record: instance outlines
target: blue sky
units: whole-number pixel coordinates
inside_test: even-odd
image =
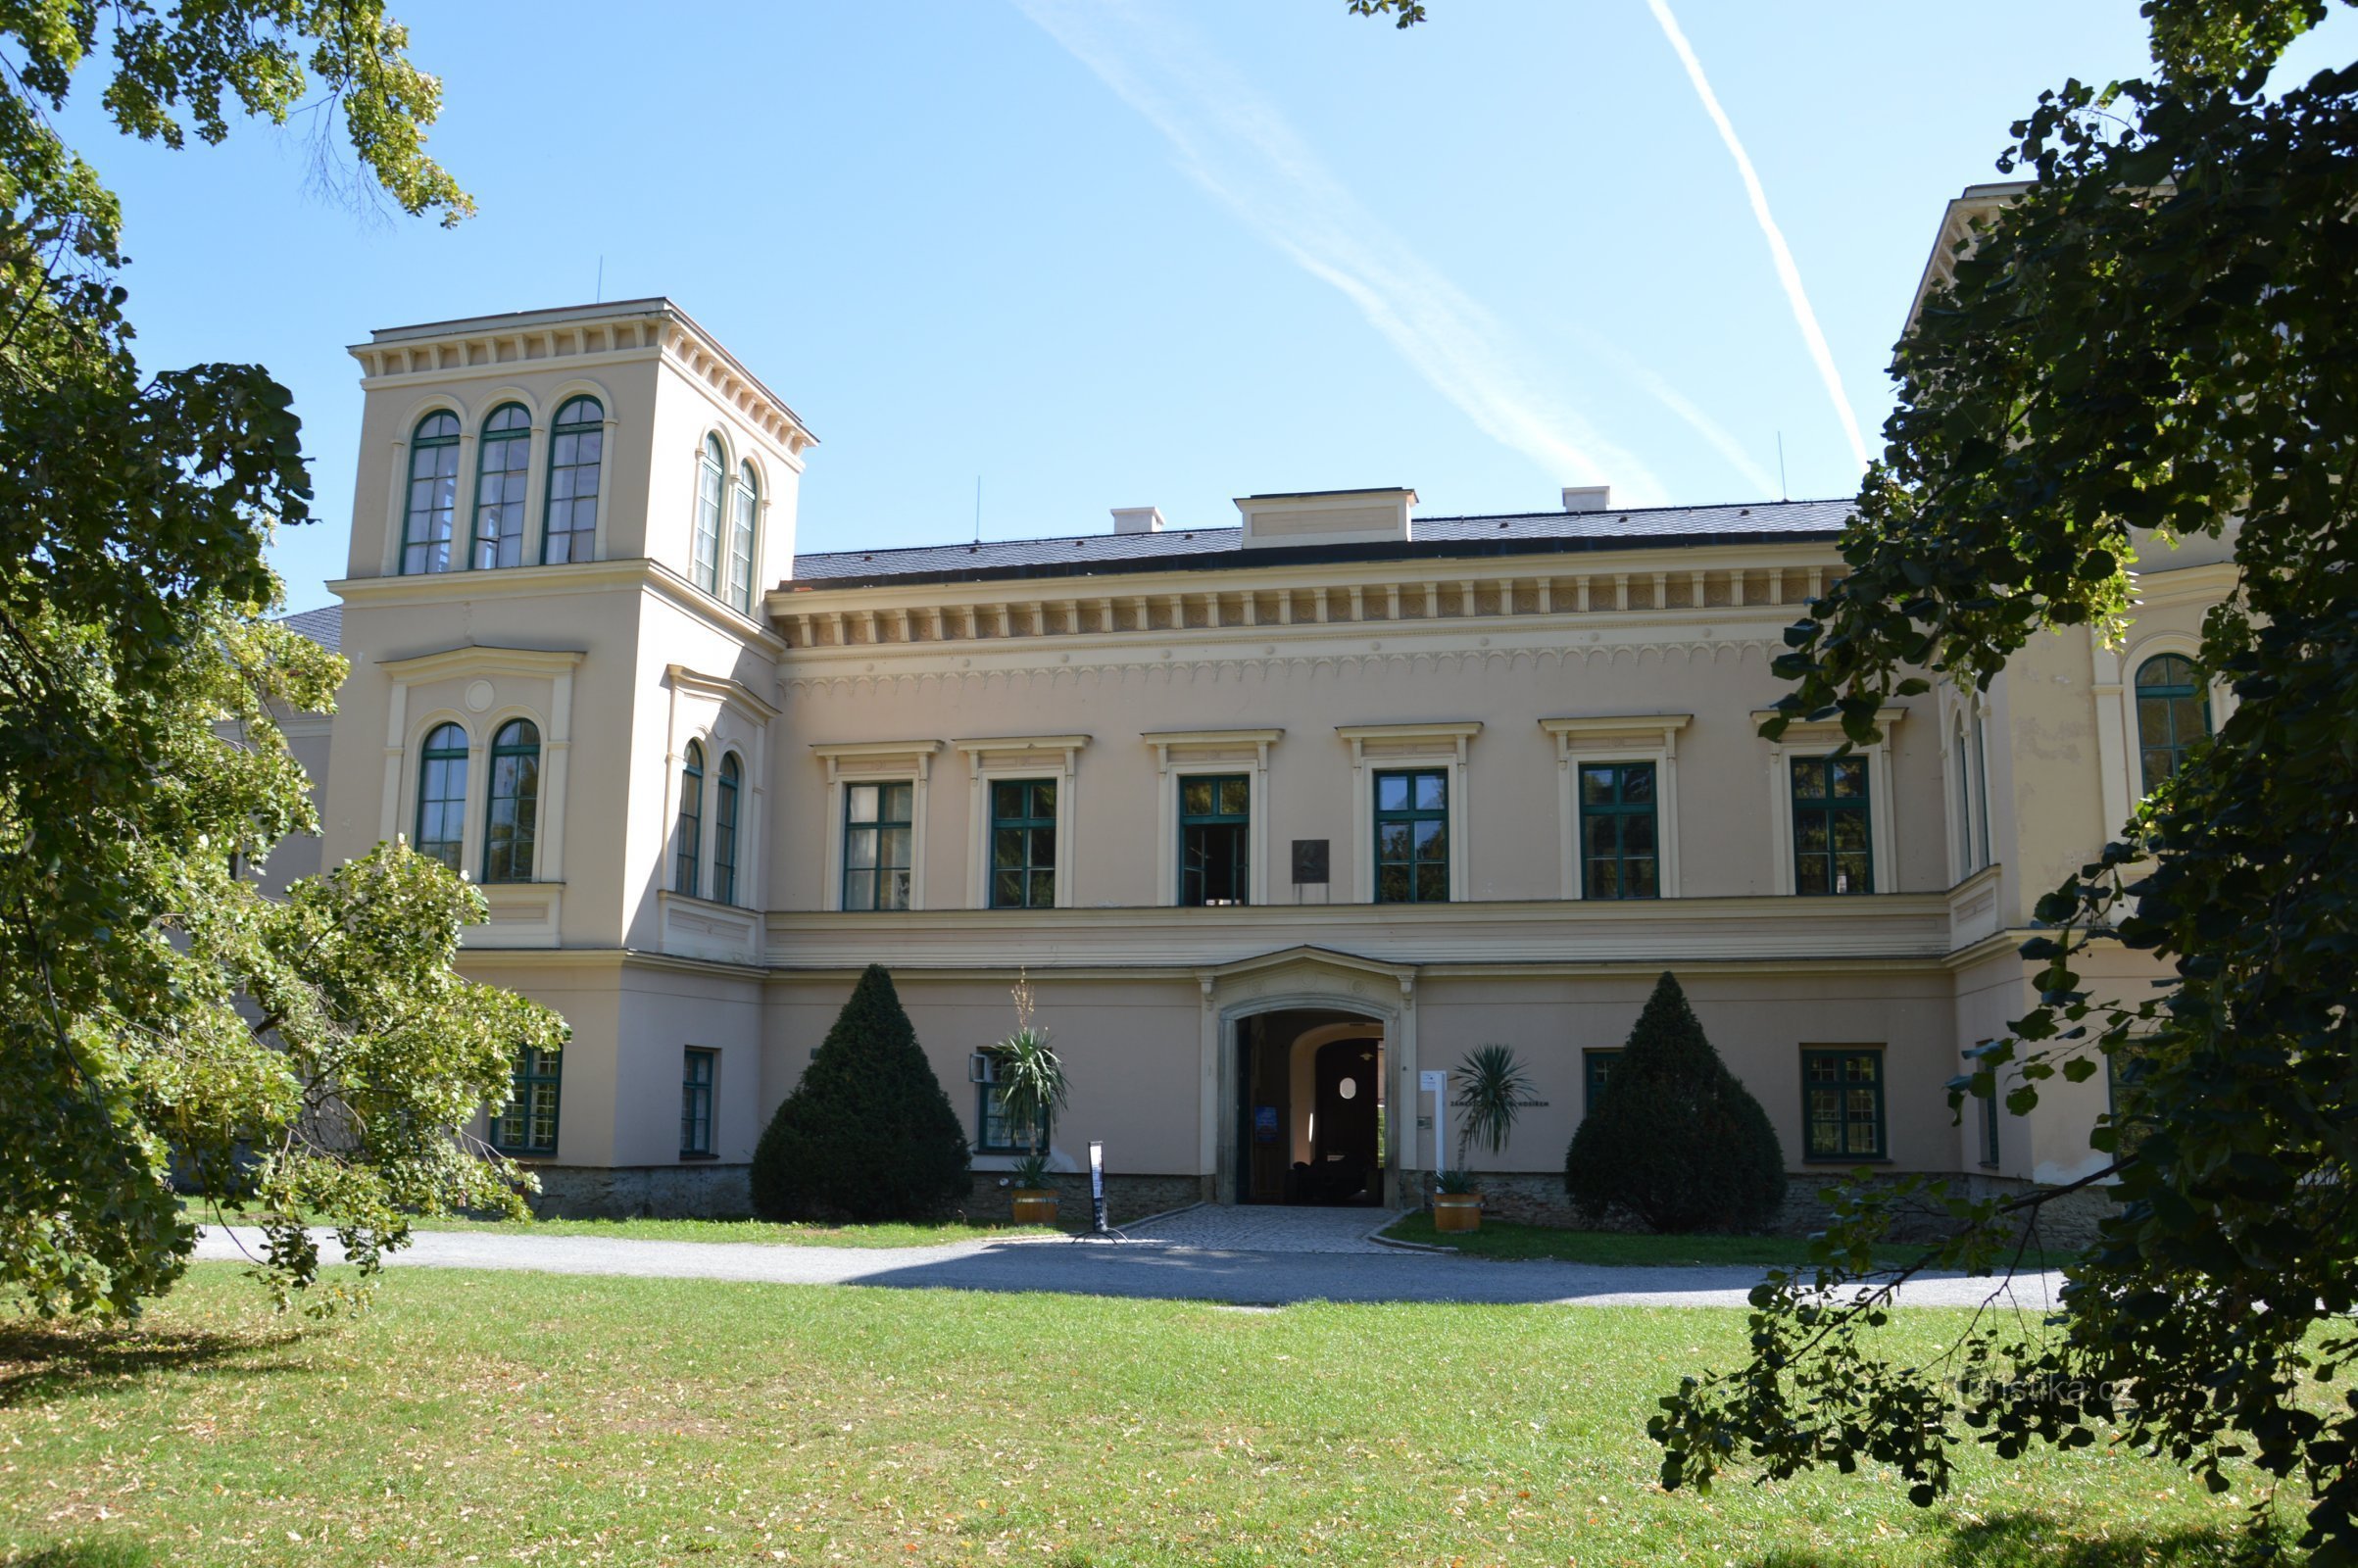
[[[792,404],[821,438],[803,482],[801,550],[966,538],[981,477],[986,537],[1104,531],[1111,506],[1158,505],[1175,523],[1234,523],[1233,496],[1276,490],[1412,484],[1424,514],[1549,509],[1561,483],[1610,482],[1623,502],[1755,500],[1785,484],[1793,496],[1849,494],[1859,471],[1831,372],[1871,451],[1890,404],[1884,368],[1947,198],[1992,172],[2008,125],[2047,86],[2144,69],[2136,0],[1763,5],[1717,0],[1437,0],[1430,24],[1406,32],[1347,16],[1340,0],[937,0],[891,5],[771,4],[659,16],[641,6],[416,0],[396,8],[447,97],[431,145],[482,206],[461,228],[361,215],[315,190],[305,133],[241,125],[224,147],[167,154],[105,133],[89,77],[68,128],[123,198],[142,361],[259,360],[296,392],[321,515],[272,548],[294,609],[324,604],[344,565],[360,391],[346,347],[380,326],[594,299],[663,294],[675,298]],[[1667,10],[1749,160],[1825,345],[1815,356],[1736,163],[1661,22]],[[2302,73],[2349,57],[2358,24],[2342,9],[2292,62]]]

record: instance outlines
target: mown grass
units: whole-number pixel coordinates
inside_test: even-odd
[[[203,1265],[132,1334],[17,1329],[0,1336],[0,1562],[94,1568],[140,1564],[1003,1563],[1083,1568],[1143,1564],[1886,1563],[1959,1568],[2225,1561],[2247,1495],[2213,1498],[2167,1465],[2103,1447],[2002,1464],[1971,1449],[1954,1498],[1920,1512],[1886,1476],[1814,1477],[1769,1490],[1732,1483],[1706,1497],[1661,1492],[1644,1417],[1678,1376],[1742,1354],[1743,1314],[1695,1309],[1309,1305],[1263,1312],[1165,1301],[407,1270],[389,1275],[368,1317],[318,1327],[273,1317],[234,1265]],[[1902,1313],[1894,1348],[1932,1354],[1961,1314]]]
[[[1610,1266],[1713,1265],[1768,1267],[1808,1263],[1809,1241],[1797,1238],[1723,1235],[1659,1235],[1563,1229],[1507,1222],[1485,1217],[1475,1233],[1438,1233],[1429,1211],[1414,1211],[1382,1233],[1394,1239],[1453,1248],[1464,1255],[1508,1259],[1548,1259]],[[1886,1246],[1874,1250],[1878,1263],[1902,1267],[1923,1255],[1921,1247]],[[2028,1267],[2057,1267],[2069,1260],[2069,1253],[2026,1252],[2021,1261]]]
[[[1051,1227],[1016,1226],[1005,1221],[832,1225],[765,1222],[748,1218],[527,1219],[515,1221],[444,1216],[414,1218],[413,1231],[477,1232],[674,1242],[709,1242],[866,1249],[924,1247],[986,1239],[1048,1238],[1061,1233]],[[253,1217],[233,1207],[217,1212],[211,1203],[191,1201],[182,1205],[189,1218],[198,1223],[253,1223]]]

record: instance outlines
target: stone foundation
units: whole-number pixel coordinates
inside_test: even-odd
[[[1587,1217],[1571,1205],[1559,1173],[1478,1173],[1485,1213],[1506,1221],[1548,1226],[1634,1231],[1643,1229],[1632,1216]],[[2058,1251],[2077,1250],[2094,1239],[2097,1224],[2112,1206],[2108,1188],[2083,1189],[2047,1203],[2039,1213],[2033,1246]],[[1767,1234],[1801,1238],[1826,1228],[1830,1218],[1829,1200],[1833,1188],[1852,1179],[1847,1171],[1812,1171],[1789,1174],[1786,1200]],[[1928,1204],[1901,1215],[1892,1236],[1900,1242],[1926,1241],[1944,1233],[1949,1223],[1946,1213]],[[2034,1191],[2034,1183],[1976,1174],[1950,1177],[1951,1185],[1971,1199],[2013,1196]]]
[[[1105,1180],[1110,1224],[1117,1226],[1206,1200],[1211,1196],[1212,1178],[1204,1176],[1106,1174]],[[1007,1172],[979,1171],[971,1173],[971,1196],[964,1217],[976,1223],[1006,1221],[1011,1214],[1011,1183]],[[1065,1229],[1086,1229],[1093,1220],[1087,1173],[1054,1173],[1048,1183],[1059,1198],[1058,1223]]]
[[[652,1167],[588,1167],[534,1165],[542,1189],[531,1207],[542,1218],[741,1218],[751,1213],[750,1164],[686,1163]]]

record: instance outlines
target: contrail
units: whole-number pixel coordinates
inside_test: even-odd
[[[1681,62],[1705,110],[1738,168],[1755,217],[1769,246],[1778,275],[1812,358],[1838,413],[1858,466],[1863,469],[1868,462],[1867,450],[1830,350],[1806,295],[1796,264],[1773,217],[1761,182],[1731,122],[1711,88],[1698,60],[1664,0],[1647,0],[1648,6]]]
[[[1347,297],[1425,380],[1495,440],[1525,455],[1562,482],[1612,482],[1632,506],[1664,500],[1664,488],[1633,453],[1609,441],[1559,398],[1549,394],[1496,319],[1395,235],[1339,183],[1277,110],[1191,38],[1132,6],[1079,6],[1059,0],[1014,0],[1023,13],[1160,132],[1177,153],[1179,170],[1291,261]]]

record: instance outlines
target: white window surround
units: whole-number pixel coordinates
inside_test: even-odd
[[[662,876],[658,885],[671,898],[685,897],[670,886],[684,756],[691,741],[701,742],[705,753],[703,797],[699,810],[698,879],[700,887],[711,888],[717,827],[716,789],[723,758],[736,754],[742,770],[737,814],[737,885],[733,907],[758,909],[765,907],[761,828],[766,816],[767,727],[780,710],[735,679],[702,674],[675,663],[666,666],[665,678],[670,695],[667,721]]]
[[[1793,720],[1779,741],[1767,743],[1772,835],[1773,887],[1775,894],[1789,896],[1795,892],[1791,773],[1791,760],[1829,755],[1846,744],[1839,716]],[[1871,745],[1853,747],[1853,754],[1865,758],[1869,772],[1870,838],[1875,894],[1898,892],[1890,747],[1892,728],[1906,717],[1908,709],[1887,706],[1874,715],[1882,737]],[[1777,715],[1777,709],[1752,710],[1755,725]]]
[[[2154,658],[2173,654],[2199,662],[2200,639],[2194,634],[2157,630],[2117,649],[2098,645],[2093,651],[2093,685],[2106,837],[2118,836],[2144,794],[2133,685],[2137,670]],[[2214,678],[2206,684],[2213,731],[2233,712],[2235,703],[2231,687]]]
[[[826,775],[826,822],[820,909],[841,913],[846,799],[846,786],[851,783],[911,783],[910,910],[926,908],[925,880],[929,780],[933,755],[942,747],[938,740],[814,744],[810,750],[824,763]]]
[[[1248,898],[1254,906],[1269,903],[1268,774],[1270,749],[1284,734],[1283,728],[1147,732],[1140,737],[1154,751],[1157,770],[1157,810],[1156,906],[1170,907],[1179,906],[1179,797],[1181,781],[1188,776],[1232,775],[1242,769],[1249,775]]]
[[[967,908],[988,908],[991,821],[988,785],[995,780],[1048,777],[1056,779],[1056,853],[1055,907],[1075,907],[1073,895],[1077,754],[1093,737],[1083,733],[954,740],[952,746],[966,757],[969,782]]]
[[[1680,897],[1676,737],[1692,720],[1694,715],[1658,713],[1542,718],[1539,725],[1555,739],[1557,751],[1561,897],[1569,901],[1584,898],[1578,776],[1582,762],[1652,762],[1655,768],[1656,869],[1659,898]]]
[[[597,381],[577,378],[557,386],[546,401],[513,385],[504,385],[475,399],[472,406],[447,391],[421,397],[405,415],[392,439],[386,537],[379,569],[384,576],[398,576],[407,514],[411,443],[419,422],[435,411],[450,411],[460,421],[459,486],[452,543],[453,564],[440,576],[472,570],[468,537],[478,477],[476,467],[481,420],[506,403],[523,406],[530,418],[530,450],[524,510],[526,531],[523,566],[539,565],[545,526],[552,413],[578,395],[597,398],[604,415],[604,433],[593,550],[594,560],[606,560],[613,458],[618,422],[612,395]]]
[[[1373,774],[1444,764],[1448,772],[1450,903],[1464,903],[1471,897],[1470,841],[1465,785],[1470,741],[1483,729],[1481,721],[1455,721],[1337,726],[1336,733],[1351,750],[1354,842],[1350,858],[1354,882],[1343,902],[1374,903],[1375,896]]]

